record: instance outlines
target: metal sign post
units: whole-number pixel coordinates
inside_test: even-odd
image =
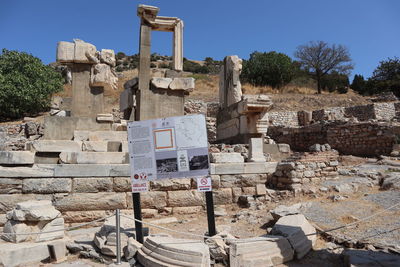
[[[140,193],[132,193],[133,204],[135,223],[136,240],[140,243],[143,244],[143,227],[141,222],[140,222],[142,219],[141,210]]]
[[[208,234],[210,237],[216,235],[215,217],[214,210],[213,196],[212,191],[207,191],[206,193],[205,191],[206,203],[207,218],[208,224]]]

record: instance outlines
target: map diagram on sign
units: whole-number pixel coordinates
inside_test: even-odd
[[[205,122],[196,118],[196,117],[187,116],[185,117],[177,117],[175,121],[176,137],[177,145],[180,149],[184,148],[193,147],[207,147],[207,135]]]

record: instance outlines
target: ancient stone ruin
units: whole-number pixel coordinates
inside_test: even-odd
[[[72,99],[54,97],[51,114],[41,122],[28,119],[20,124],[0,126],[0,225],[3,239],[0,243],[0,265],[16,266],[44,260],[65,260],[67,246],[69,252],[110,264],[116,257],[116,228],[114,210],[119,209],[123,215],[120,229],[124,258],[132,265],[138,262],[145,266],[210,266],[212,262],[232,266],[274,266],[290,261],[303,259],[306,254],[317,247],[317,234],[322,233],[327,240],[336,242],[329,252],[333,258],[338,246],[364,248],[372,245],[359,237],[352,239],[324,232],[329,227],[337,227],[342,221],[356,223],[366,210],[379,211],[379,205],[390,206],[399,195],[399,124],[400,102],[375,103],[361,106],[327,108],[319,110],[272,112],[273,103],[268,95],[243,95],[240,79],[242,60],[237,56],[225,56],[220,74],[218,104],[185,99],[195,88],[195,79],[186,77],[183,71],[183,21],[179,18],[158,16],[159,8],[140,4],[136,12],[140,19],[140,63],[138,76],[127,81],[120,96],[119,110],[112,114],[104,111],[104,90],[114,90],[118,78],[113,70],[115,59],[114,50],[104,49],[98,52],[94,45],[79,40],[58,43],[56,60],[72,69]],[[141,193],[142,216],[154,224],[170,222],[166,229],[175,227],[174,233],[149,233],[143,245],[135,241],[132,194],[126,125],[128,120],[139,120],[182,115],[201,112],[206,115],[209,140],[210,169],[218,234],[211,239],[198,238],[205,234],[206,229],[186,229],[185,223],[200,222],[205,216],[205,195],[197,190],[197,178],[158,180],[149,182],[149,192]],[[151,31],[173,32],[173,61],[171,70],[155,71],[150,68]],[[85,229],[89,234],[70,233],[66,226],[102,220],[97,229]],[[342,155],[378,156],[354,167],[343,163]],[[232,229],[241,223],[246,231],[255,226],[264,233],[246,238]],[[393,244],[398,235],[383,244],[375,242],[373,248],[382,248],[386,251],[400,252]],[[363,194],[360,202],[352,202],[347,206],[339,206],[346,200],[352,201]],[[282,201],[297,202],[291,206],[278,205]],[[172,237],[179,231],[183,232],[185,239]],[[396,209],[388,218],[396,218]],[[344,210],[351,210],[351,216],[344,214]],[[196,240],[189,234],[196,231]],[[337,222],[332,214],[340,216]],[[354,195],[361,188],[362,194]],[[218,228],[219,224],[230,227]]]

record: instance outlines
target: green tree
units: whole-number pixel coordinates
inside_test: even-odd
[[[365,81],[363,76],[361,75],[356,74],[354,77],[351,85],[350,88],[357,92],[361,94],[365,94],[366,92],[366,81]]]
[[[278,53],[274,51],[266,53],[259,52],[255,51],[250,56],[249,60],[244,60],[243,64],[243,68],[241,76],[243,80],[257,86],[263,86],[268,85],[274,88],[279,88],[291,81],[295,73],[295,69],[292,61],[290,57],[282,53]]]
[[[340,45],[334,45],[330,46],[326,43],[322,41],[318,41],[316,42],[311,42],[306,45],[302,45],[298,47],[295,53],[295,57],[297,58],[304,68],[308,70],[312,76],[317,82],[317,90],[320,95],[322,88],[322,78],[329,73],[334,71],[343,74],[348,74],[353,67],[348,49],[344,46]]]
[[[62,90],[63,80],[61,75],[52,68],[43,64],[40,59],[24,52],[12,51],[3,49],[0,55],[0,118],[5,119],[12,119],[21,117],[25,115],[33,115],[46,110],[49,106],[51,94]]]
[[[347,93],[349,85],[349,80],[347,75],[338,73],[339,72],[334,71],[331,73],[327,74],[322,78],[321,83],[321,87],[326,90],[330,92],[337,91],[340,93]]]
[[[375,69],[371,78],[367,82],[366,86],[366,90],[368,94],[373,94],[388,91],[392,91],[395,95],[400,96],[400,59],[396,57],[392,59],[390,58],[384,61],[381,61],[379,66]]]

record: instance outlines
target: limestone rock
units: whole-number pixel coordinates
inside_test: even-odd
[[[182,90],[190,92],[195,88],[195,82],[194,78],[174,78],[170,84],[169,85],[169,89],[174,90]]]
[[[10,219],[21,221],[49,221],[54,219],[60,216],[60,211],[56,210],[52,205],[51,201],[47,200],[32,200],[30,201],[22,202],[17,204],[14,210],[9,213]]]
[[[302,205],[301,203],[298,203],[291,206],[280,205],[275,208],[275,209],[269,211],[275,220],[277,220],[285,216],[298,214],[301,212],[299,211]]]
[[[110,65],[111,67],[115,67],[116,63],[115,53],[114,50],[108,49],[102,49],[100,53],[100,62],[103,63]]]
[[[92,67],[90,80],[90,84],[91,86],[104,87],[112,89],[117,89],[117,85],[118,79],[114,72],[111,69],[109,65],[105,64],[97,64]]]
[[[60,161],[65,164],[124,164],[129,163],[129,159],[128,153],[122,152],[99,152],[95,153],[89,152],[61,152],[60,155]]]
[[[13,165],[18,165],[33,164],[34,162],[34,153],[27,151],[0,151],[0,164]]]
[[[210,256],[208,247],[201,241],[185,239],[177,239],[169,237],[157,236],[149,236],[137,253],[137,258],[140,263],[145,266],[196,266],[203,267],[210,266]]]
[[[276,235],[280,235],[286,237],[295,251],[296,256],[297,260],[303,258],[315,244],[316,240],[315,229],[307,220],[301,213],[296,215],[290,215],[282,217],[278,220],[272,229],[270,234]]]
[[[244,162],[244,160],[243,156],[239,153],[210,153],[210,162],[215,163],[240,163]]]
[[[95,57],[96,55],[96,51],[97,51],[95,46],[91,44],[78,39],[74,39],[74,62],[77,63],[85,63],[90,64],[97,63],[92,60],[86,55],[89,55],[89,57]]]
[[[27,144],[27,149],[32,151],[43,152],[77,152],[82,150],[82,142],[77,141],[61,140],[34,140],[36,141],[32,141]]]
[[[74,61],[74,56],[75,50],[74,52],[75,47],[74,43],[62,41],[59,41],[57,45],[57,53],[56,58],[57,62],[64,63],[69,63]]]
[[[6,222],[6,223],[3,230],[4,234],[2,237],[5,240],[10,242],[17,243],[23,242],[31,238],[32,237],[28,234],[32,232],[33,232],[31,227],[22,222],[14,221],[15,220],[10,220]]]
[[[129,239],[128,237],[127,245],[124,249],[123,251],[125,259],[128,260],[132,259],[136,254],[137,252],[143,245],[135,240],[134,238],[130,237]]]
[[[398,190],[400,189],[400,175],[396,173],[394,173],[389,175],[388,175],[384,178],[382,183],[381,188],[385,190],[391,189]]]
[[[267,235],[268,236],[251,239],[244,241],[239,239],[236,241],[232,241],[229,249],[230,261],[230,267],[255,266],[276,266],[293,259],[294,251],[287,239],[283,237]]]
[[[57,218],[44,225],[44,226],[41,230],[42,233],[38,235],[36,240],[37,242],[48,241],[58,239],[60,239],[64,237],[64,219],[62,218]],[[49,231],[55,231],[57,232],[47,233]]]
[[[164,89],[168,89],[172,81],[172,79],[170,78],[153,78],[151,79],[151,83],[155,88]]]

